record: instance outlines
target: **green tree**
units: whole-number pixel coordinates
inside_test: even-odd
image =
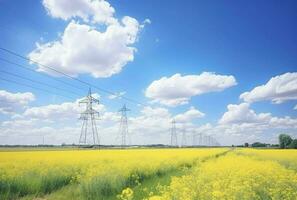
[[[285,134],[280,134],[279,137],[279,142],[280,148],[285,149],[283,148],[288,148],[292,141],[292,139],[289,135]]]
[[[297,139],[293,139],[295,140],[292,140],[289,147],[295,149],[297,149]]]
[[[251,146],[254,147],[264,147],[268,146],[264,143],[258,142],[253,143]]]

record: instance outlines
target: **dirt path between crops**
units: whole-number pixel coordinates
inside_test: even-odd
[[[189,174],[193,168],[202,163],[206,162],[210,160],[217,159],[222,156],[226,156],[229,152],[234,151],[234,147],[224,152],[206,158],[199,161],[194,162],[192,165],[185,168],[180,167],[172,171],[167,173],[163,176],[158,178],[159,179],[149,179],[144,181],[141,185],[134,188],[133,187],[134,195],[134,199],[136,200],[140,200],[145,199],[152,195],[152,194],[157,195],[161,194],[160,193],[159,186],[164,187],[169,186],[169,185],[171,181],[172,177],[178,177]]]

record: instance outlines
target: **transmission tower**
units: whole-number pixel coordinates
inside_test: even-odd
[[[199,146],[203,146],[203,138],[202,133],[199,133]]]
[[[93,109],[94,104],[99,104],[99,100],[93,97],[92,95],[91,88],[90,88],[87,96],[79,102],[79,105],[84,104],[86,105],[86,108],[84,112],[82,112],[79,119],[83,120],[79,142],[79,144],[88,144],[99,145],[100,143],[96,123],[96,121],[99,117],[99,112]]]
[[[187,137],[185,127],[183,127],[182,138],[182,142],[181,146],[184,147],[188,146],[187,145]]]
[[[131,110],[126,107],[126,104],[124,104],[122,108],[118,111],[121,112],[120,130],[121,142],[121,144],[122,148],[127,145],[128,142],[127,141],[129,137],[128,136],[128,126],[127,111],[129,111]]]
[[[207,146],[212,146],[211,141],[211,136],[206,136],[207,142]]]
[[[193,131],[192,134],[192,145],[193,147],[197,145],[196,142],[197,137],[196,139],[197,136],[195,131]]]
[[[178,146],[177,136],[176,129],[176,122],[174,118],[172,121],[171,136],[171,144],[170,142],[171,146]]]

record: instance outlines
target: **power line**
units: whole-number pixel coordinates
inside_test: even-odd
[[[81,97],[81,95],[75,92],[70,91],[65,89],[50,85],[50,84],[45,83],[38,81],[28,78],[22,76],[9,72],[1,70],[0,71],[2,73],[3,73],[13,76],[20,78],[24,80],[27,80],[32,82],[35,83],[47,86],[48,87],[49,87],[59,90],[66,92],[71,93],[79,97]]]
[[[0,46],[0,50],[4,51],[10,54],[20,58],[28,61],[32,63],[34,63],[40,66],[51,70],[59,74],[61,74],[66,77],[71,78],[69,79],[75,80],[86,85],[90,87],[92,87],[98,90],[106,93],[109,94],[113,95],[118,96],[115,92],[105,89],[102,88],[87,82],[78,78],[74,77],[71,76],[65,73],[55,69],[53,67],[46,65],[40,63],[36,61],[26,57],[22,55],[8,49],[1,47]],[[121,96],[121,98],[126,100],[140,105],[147,106],[147,105],[143,103],[127,97],[123,96]]]
[[[67,96],[59,94],[57,94],[51,91],[45,89],[41,89],[41,88],[29,85],[22,83],[21,83],[11,80],[0,77],[0,81],[1,80],[12,83],[19,85],[28,87],[34,89],[42,91],[47,93],[52,94],[63,97],[69,99],[73,100],[74,99]]]
[[[16,63],[0,57],[0,60],[9,64],[14,65],[16,66],[32,72],[36,73],[36,74],[44,76],[51,79],[62,83],[66,85],[71,86],[71,87],[85,92],[85,90],[74,85],[59,79],[57,79],[53,77],[46,74],[40,73],[39,74],[36,70],[32,69],[29,67]]]

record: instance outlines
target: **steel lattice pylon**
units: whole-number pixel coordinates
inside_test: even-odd
[[[186,147],[187,145],[187,136],[185,127],[183,127],[182,137],[182,141],[181,145],[182,147]]]
[[[177,136],[176,129],[176,122],[174,118],[172,121],[171,136],[170,145],[173,146],[178,146]]]
[[[79,144],[83,144],[87,145],[88,144],[99,145],[100,141],[97,129],[96,122],[96,121],[99,117],[99,112],[93,109],[93,105],[95,104],[99,105],[99,100],[93,97],[92,95],[91,88],[90,88],[87,96],[78,103],[81,104],[86,104],[86,111],[82,112],[79,119],[83,121],[81,130],[81,134],[79,140]],[[90,125],[90,130],[89,128]]]
[[[119,129],[120,133],[121,141],[121,146],[123,147],[127,145],[128,145],[128,141],[129,135],[128,130],[128,126],[127,111],[129,111],[131,110],[126,107],[126,104],[124,104],[122,108],[118,111],[121,112],[120,131]]]
[[[193,131],[192,134],[192,146],[198,145],[196,143],[197,136],[195,131]]]
[[[203,137],[201,133],[199,133],[199,141],[198,145],[201,146],[203,146]]]

